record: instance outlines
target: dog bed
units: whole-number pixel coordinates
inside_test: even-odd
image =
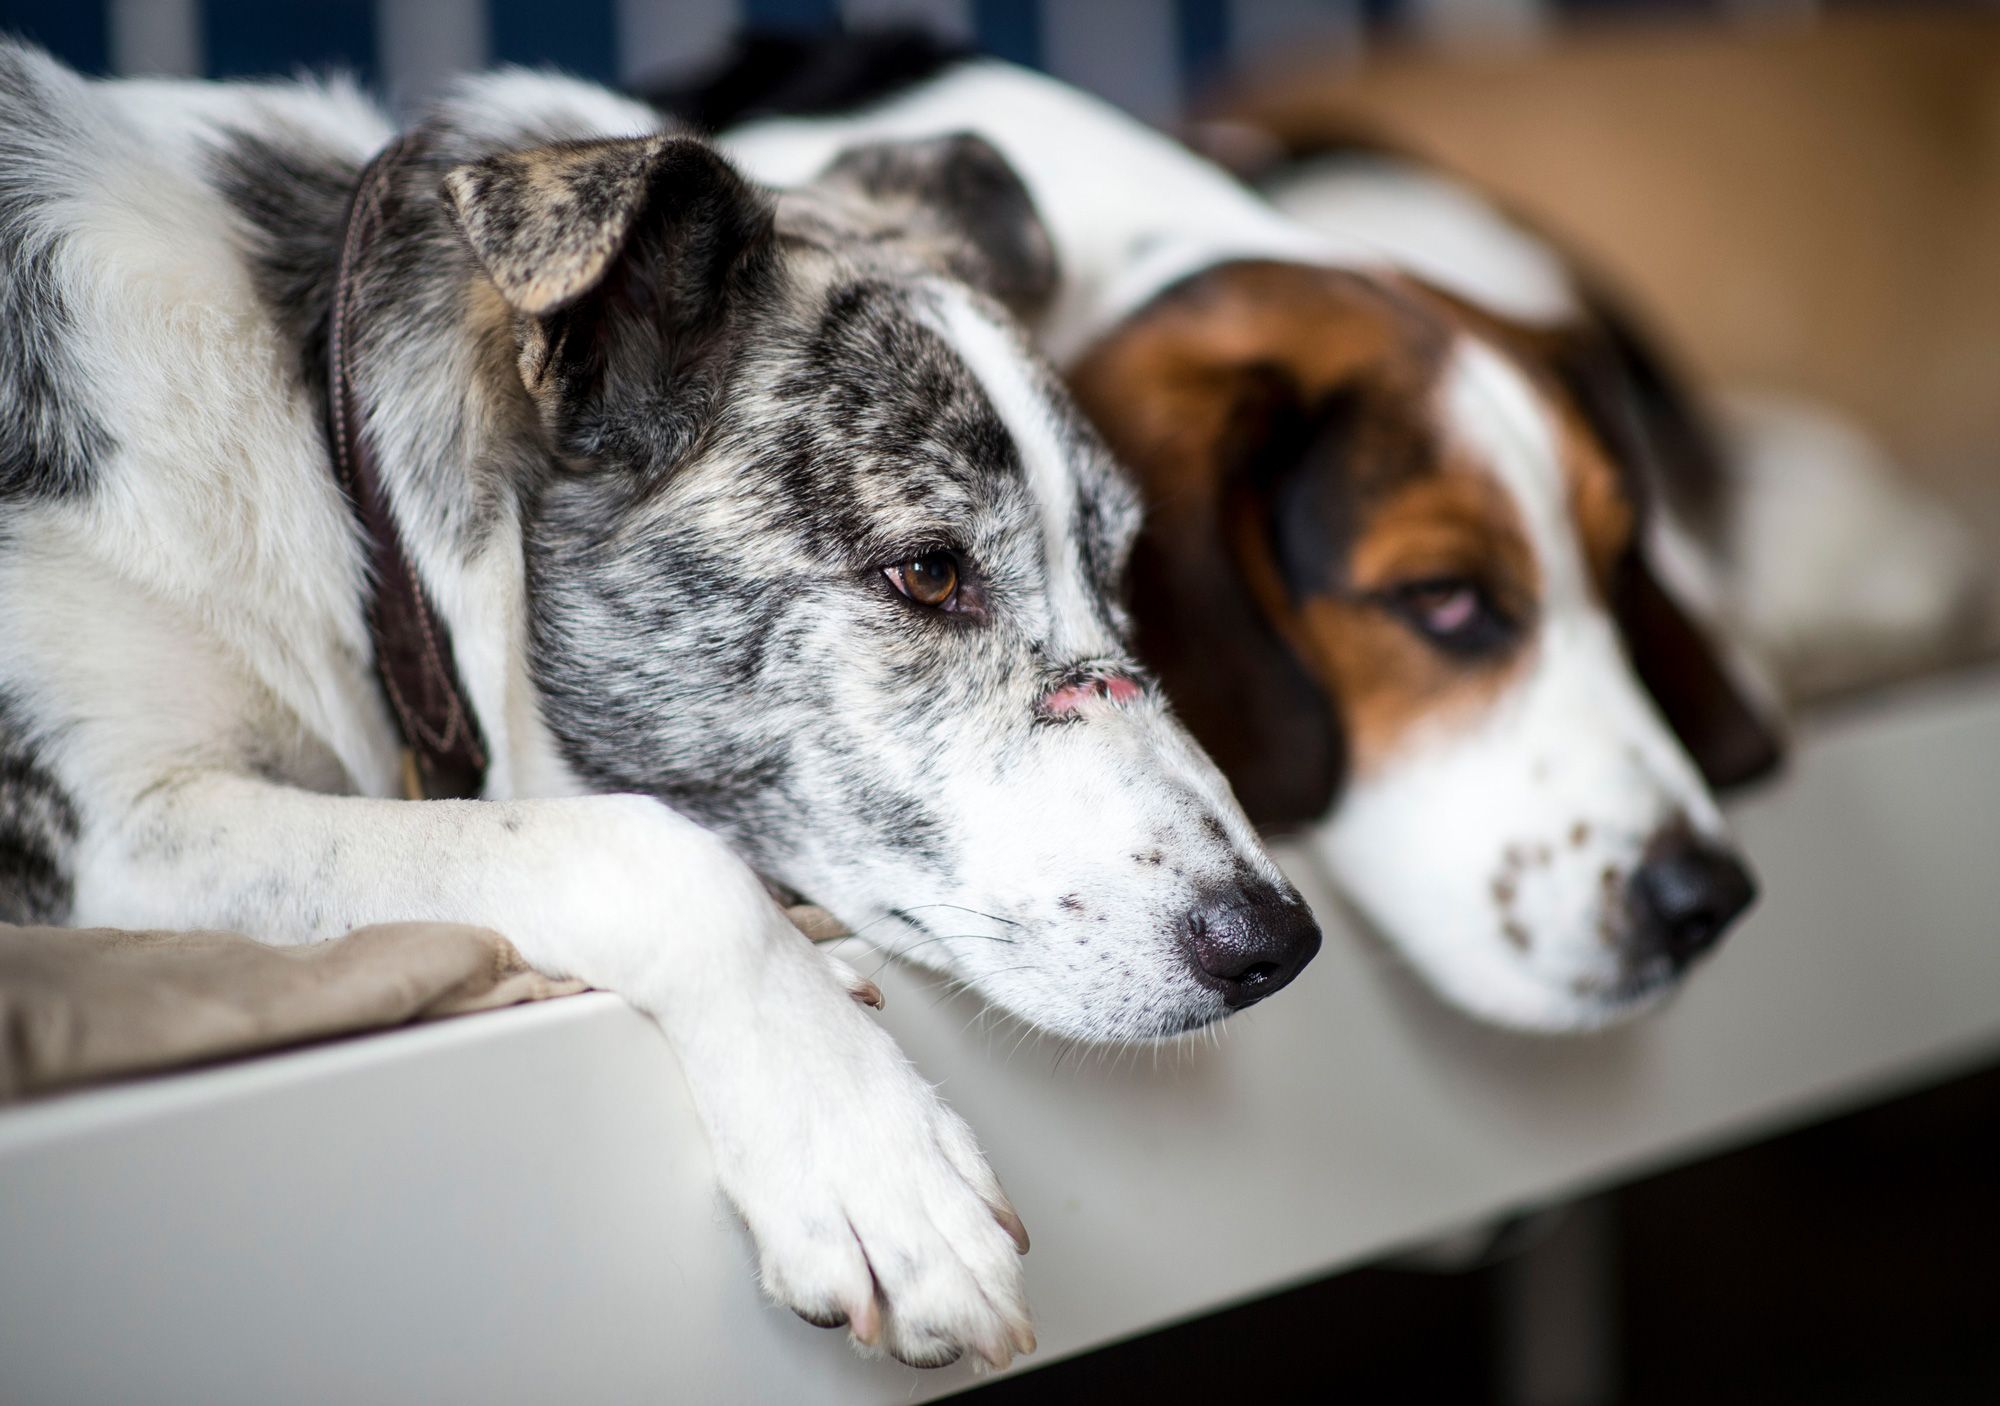
[[[264,945],[243,934],[211,931],[173,932],[0,926],[0,1103],[106,1079],[168,1069],[582,991],[583,982],[553,980],[528,968],[507,938],[488,929],[445,923],[398,923],[366,927],[320,945],[278,948]]]

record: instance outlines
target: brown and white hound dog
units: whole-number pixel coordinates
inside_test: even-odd
[[[1150,519],[1132,570],[1141,655],[1160,672],[1181,715],[1224,767],[1253,818],[1270,828],[1303,828],[1344,889],[1431,981],[1462,1006],[1507,1023],[1538,1027],[1597,1024],[1650,1001],[1718,938],[1753,896],[1749,876],[1724,839],[1710,788],[1752,778],[1776,761],[1776,742],[1650,568],[1642,541],[1644,412],[1619,378],[1611,345],[1528,336],[1430,284],[1395,273],[1236,260],[1185,280],[1118,325],[1071,369],[1080,402],[1147,487]]]

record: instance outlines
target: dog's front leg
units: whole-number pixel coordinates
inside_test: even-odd
[[[228,926],[278,942],[312,942],[370,922],[415,918],[475,922],[506,932],[535,966],[619,992],[659,1021],[676,1049],[712,1143],[720,1184],[753,1232],[768,1292],[815,1323],[848,1323],[856,1341],[921,1365],[947,1361],[970,1349],[998,1365],[1033,1346],[1016,1246],[1026,1248],[1019,1223],[968,1130],[850,996],[850,981],[787,921],[751,872],[720,840],[651,800],[624,796],[509,802],[415,802],[321,796],[239,776],[201,775],[154,788],[116,824],[91,835],[80,854],[77,923],[150,926]]]

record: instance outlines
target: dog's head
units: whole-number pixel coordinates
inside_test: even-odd
[[[1709,785],[1768,765],[1772,742],[1645,563],[1629,407],[1591,378],[1509,344],[1506,332],[1412,281],[1282,263],[1221,264],[1170,289],[1108,335],[1075,366],[1072,382],[1085,409],[1143,481],[1153,518],[1133,566],[1142,651],[1261,825],[1315,824],[1344,888],[1428,980],[1462,1008],[1529,1029],[1589,1027],[1640,1009],[1666,990],[1752,900],[1752,880],[1727,842]]]
[[[525,509],[531,645],[544,716],[580,785],[653,794],[728,836],[772,881],[822,904],[884,948],[950,973],[1033,1024],[1087,1040],[1151,1038],[1195,1027],[1280,989],[1317,950],[1318,928],[1269,860],[1215,767],[1166,712],[1153,680],[1135,665],[1118,593],[1139,518],[1133,491],[1009,318],[1053,286],[1052,253],[1026,192],[990,147],[964,136],[854,150],[805,187],[774,193],[752,187],[703,143],[660,136],[514,152],[453,172],[446,190],[468,248],[501,298],[538,436],[557,462]]]

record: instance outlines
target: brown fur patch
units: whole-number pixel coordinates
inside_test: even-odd
[[[1394,754],[1421,725],[1448,724],[1486,707],[1514,680],[1527,653],[1518,650],[1502,662],[1462,659],[1440,652],[1380,605],[1378,592],[1396,583],[1446,576],[1465,576],[1481,581],[1514,618],[1531,622],[1540,596],[1540,576],[1505,491],[1482,472],[1450,470],[1416,481],[1371,507],[1348,555],[1349,589],[1311,595],[1295,606],[1292,633],[1317,678],[1340,703],[1354,774],[1366,775]]]
[[[1570,519],[1575,528],[1592,581],[1603,601],[1609,602],[1620,562],[1633,544],[1638,508],[1624,486],[1624,480],[1573,411],[1565,407],[1559,419]]]
[[[1445,471],[1410,481],[1372,503],[1365,530],[1358,536],[1349,555],[1348,582],[1357,593],[1376,593],[1402,582],[1451,577],[1468,577],[1483,582],[1502,608],[1519,618],[1533,615],[1540,593],[1538,569],[1506,491],[1497,481],[1474,466],[1452,464]]]
[[[1434,417],[1435,387],[1452,345],[1469,327],[1454,305],[1405,280],[1285,264],[1246,263],[1216,267],[1167,294],[1092,349],[1072,372],[1072,388],[1107,439],[1139,476],[1149,502],[1149,531],[1133,574],[1142,648],[1192,728],[1229,774],[1255,819],[1266,821],[1274,778],[1258,772],[1308,754],[1304,733],[1329,721],[1286,699],[1260,711],[1258,695],[1274,676],[1303,669],[1344,732],[1345,766],[1363,774],[1395,751],[1419,724],[1475,712],[1512,680],[1526,651],[1476,658],[1451,656],[1419,637],[1383,600],[1390,587],[1449,576],[1475,580],[1512,619],[1531,623],[1540,599],[1541,577],[1506,490],[1478,465],[1457,460]],[[1592,560],[1608,572],[1631,528],[1615,479],[1574,415],[1561,411],[1571,494]],[[1286,440],[1289,420],[1309,427]]]
[[[1570,515],[1595,587],[1607,601],[1620,559],[1634,540],[1643,492],[1641,464],[1624,461],[1639,453],[1638,446],[1610,445],[1591,417],[1614,413],[1612,407],[1585,405],[1582,384],[1614,373],[1589,363],[1601,353],[1585,330],[1571,327],[1541,328],[1513,322],[1442,291],[1432,289],[1433,295],[1470,329],[1501,351],[1530,381],[1555,424],[1562,451]]]
[[[1253,596],[1245,563],[1270,557],[1257,469],[1271,434],[1295,418],[1294,407],[1323,397],[1363,365],[1408,366],[1420,359],[1393,355],[1391,343],[1410,329],[1382,308],[1395,293],[1359,276],[1251,261],[1200,274],[1160,297],[1088,352],[1071,373],[1072,389],[1111,446],[1138,474],[1148,500],[1148,528],[1131,565],[1141,653],[1162,676],[1182,718],[1224,769],[1252,817],[1267,827],[1315,820],[1330,807],[1344,765],[1337,701],[1311,672],[1290,631],[1291,612],[1269,608]]]

